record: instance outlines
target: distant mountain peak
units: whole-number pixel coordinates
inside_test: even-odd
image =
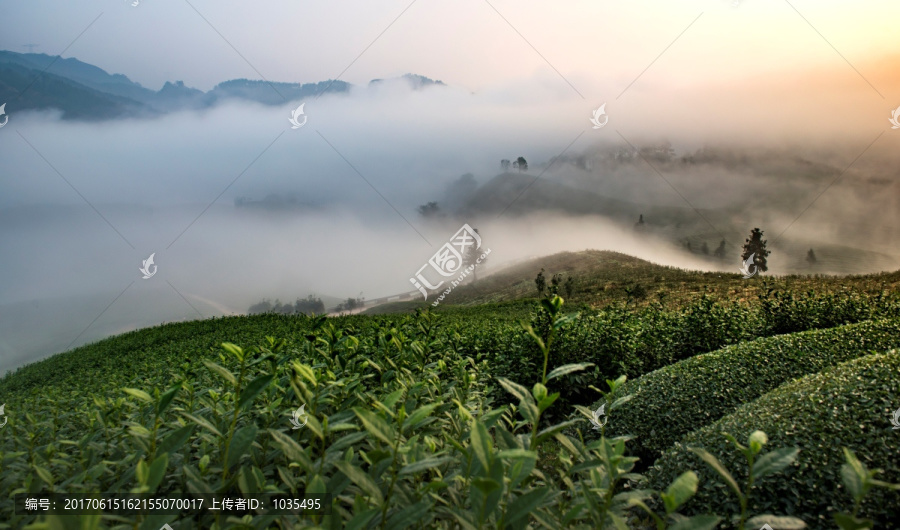
[[[387,79],[374,79],[369,82],[369,86],[377,85],[389,81],[396,81],[401,80],[406,82],[413,90],[419,90],[433,86],[448,86],[440,80],[434,80],[425,76],[409,73],[407,73],[399,77]]]

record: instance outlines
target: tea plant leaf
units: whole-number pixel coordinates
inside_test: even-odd
[[[160,442],[157,446],[157,454],[170,453],[174,453],[185,443],[192,433],[195,426],[189,425],[173,431]]]
[[[228,370],[220,365],[211,361],[203,360],[203,363],[208,369],[222,377],[232,385],[237,387],[237,380],[235,376]]]
[[[680,520],[667,528],[670,530],[713,530],[718,527],[719,524],[722,519],[720,517],[713,515],[700,515]]]
[[[795,461],[799,452],[799,448],[782,448],[770,451],[760,457],[753,465],[753,472],[755,479],[760,479],[768,475],[779,472],[791,464]]]
[[[423,420],[431,414],[438,404],[432,404],[423,406],[415,410],[404,422],[404,432],[409,428],[415,428]]]
[[[854,498],[854,499],[861,498],[864,492],[864,482],[867,477],[866,471],[861,463],[852,451],[846,448],[843,448],[846,463],[842,465],[841,470],[842,480],[845,486]]]
[[[520,519],[527,516],[533,511],[543,502],[549,491],[548,486],[544,486],[532,490],[518,497],[508,505],[506,512],[507,516],[505,520],[507,524],[511,525]]]
[[[530,392],[523,386],[502,377],[498,377],[497,380],[504,389],[516,397],[523,403],[534,403],[533,397],[532,397]]]
[[[435,468],[455,460],[453,457],[446,456],[444,457],[429,457],[404,466],[399,470],[399,476],[417,473],[429,469]]]
[[[222,437],[222,433],[210,422],[204,418],[200,417],[187,413],[183,413],[183,415],[195,423],[208,430],[217,436]]]
[[[377,505],[382,505],[384,501],[383,495],[379,487],[373,479],[360,468],[348,462],[338,461],[334,465],[366,494],[371,498],[371,502]]]
[[[146,392],[138,389],[130,388],[123,388],[122,390],[128,394],[146,403],[151,403],[153,400],[151,396]]]
[[[480,422],[476,422],[471,432],[471,443],[474,453],[485,470],[489,469],[493,461],[492,446],[492,440],[484,425]]]
[[[312,368],[305,364],[294,361],[293,366],[297,373],[303,378],[310,382],[313,386],[317,386],[318,382],[314,372]]]
[[[238,408],[244,409],[249,408],[253,400],[259,393],[263,391],[274,378],[274,375],[268,374],[270,375],[262,375],[252,380],[242,391],[238,403]]]
[[[237,358],[238,361],[243,361],[244,357],[244,352],[242,348],[232,343],[226,342],[221,343],[221,348],[230,353]]]
[[[239,462],[242,456],[248,452],[256,436],[258,428],[252,424],[243,427],[235,431],[229,446],[227,455],[226,467],[230,469]]]
[[[472,485],[480,491],[483,495],[488,496],[491,492],[500,488],[501,487],[500,483],[492,479],[485,477],[477,477],[472,480]]]
[[[386,530],[402,530],[412,525],[419,523],[427,524],[427,519],[425,516],[431,511],[432,505],[428,500],[422,500],[412,505],[405,507],[391,516],[388,520],[386,526]]]
[[[384,419],[369,411],[355,407],[353,410],[362,423],[366,430],[383,442],[389,445],[393,445],[396,435],[394,430]]]
[[[368,526],[369,522],[373,519],[376,514],[380,513],[380,509],[375,508],[356,512],[355,516],[344,526],[344,530],[360,530]]]
[[[874,520],[857,518],[849,514],[841,513],[835,513],[833,516],[836,524],[838,525],[841,530],[869,530],[874,528]]]
[[[751,518],[745,523],[751,527],[760,527],[766,524],[770,525],[773,529],[784,530],[799,530],[807,527],[806,523],[798,518],[787,516],[779,516],[767,514],[763,514]]]
[[[156,411],[157,416],[161,416],[168,407],[181,388],[180,384],[171,388],[162,394],[160,396]]]
[[[695,453],[711,467],[715,471],[716,471],[729,487],[736,493],[739,498],[743,498],[743,494],[739,486],[736,481],[727,469],[721,464],[717,458],[703,449],[699,448],[689,448],[689,450]]]
[[[687,471],[674,480],[664,492],[660,494],[665,506],[666,513],[669,514],[673,513],[696,493],[699,481],[697,475],[692,471]]]
[[[55,479],[49,470],[41,466],[34,464],[32,467],[38,476],[42,480],[47,484],[51,486],[55,484]]]
[[[536,458],[537,454],[536,452],[523,449],[511,449],[507,450],[502,450],[497,453],[497,457],[501,459],[530,458]]]
[[[165,474],[166,469],[168,465],[168,454],[164,453],[161,456],[157,457],[149,467],[146,485],[149,493],[155,493]]]
[[[583,370],[591,366],[594,366],[594,363],[573,363],[557,367],[548,374],[547,379],[549,381],[557,377],[560,377],[575,372]]]

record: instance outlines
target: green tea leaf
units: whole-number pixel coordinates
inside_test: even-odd
[[[138,389],[130,388],[123,388],[122,390],[128,394],[146,403],[149,403],[153,401],[152,397],[146,392]]]
[[[794,517],[763,514],[751,518],[745,523],[751,527],[760,527],[766,524],[770,525],[773,529],[780,530],[798,530],[806,528],[806,523],[800,519]]]
[[[432,404],[420,407],[414,411],[404,422],[404,431],[408,428],[414,428],[420,422],[431,414],[438,404]]]
[[[225,379],[233,386],[237,386],[237,382],[236,378],[230,371],[218,364],[207,360],[203,360],[203,364],[211,371],[217,374]]]
[[[753,465],[753,473],[755,479],[760,479],[768,475],[779,472],[791,464],[795,461],[799,452],[799,448],[782,448],[771,451],[761,456]]]
[[[874,520],[856,518],[849,514],[841,513],[835,513],[833,516],[836,523],[842,530],[868,530],[874,528]]]
[[[238,361],[242,361],[244,358],[244,352],[242,348],[232,343],[225,342],[220,345],[226,351],[230,353],[238,359]]]
[[[717,458],[703,449],[699,448],[689,448],[710,466],[715,471],[716,471],[729,487],[737,494],[739,498],[743,498],[743,494],[738,484],[728,470],[721,464]]]
[[[720,517],[713,515],[700,515],[684,519],[683,519],[668,527],[671,530],[714,530],[719,524],[722,519]]]
[[[568,364],[555,368],[548,374],[547,379],[548,381],[574,372],[581,371],[591,366],[594,366],[594,363],[574,363],[572,364]]]
[[[366,430],[383,442],[389,445],[393,445],[396,438],[396,434],[393,428],[383,419],[377,415],[369,411],[355,407],[353,410],[362,423]]]
[[[149,493],[155,493],[158,487],[165,475],[165,472],[168,465],[168,454],[164,452],[161,456],[157,457],[149,467],[146,486],[149,488]]]
[[[228,458],[225,466],[230,469],[239,462],[242,456],[248,452],[256,436],[258,430],[256,425],[251,424],[243,427],[234,432],[228,451]]]
[[[156,411],[157,416],[161,416],[171,403],[174,398],[177,394],[181,387],[180,384],[171,388],[162,394],[160,396]]]
[[[377,483],[366,473],[358,467],[348,462],[342,461],[337,461],[334,465],[367,495],[371,498],[371,502],[376,505],[382,505],[384,501],[383,495]]]
[[[471,443],[474,453],[485,470],[489,469],[493,461],[492,447],[493,441],[483,424],[476,421],[475,425],[471,432]]]
[[[498,377],[497,380],[506,391],[512,394],[520,400],[520,402],[527,403],[534,403],[534,400],[529,391],[523,386],[513,382],[505,378]]]
[[[423,500],[404,508],[389,517],[386,526],[386,530],[402,530],[410,526],[421,523],[426,526],[429,519],[427,516],[432,508],[432,503],[427,500]]]
[[[262,375],[252,380],[242,391],[238,403],[238,408],[245,409],[249,408],[254,398],[268,386],[270,382],[274,379],[274,375],[268,374],[270,375]]]
[[[184,413],[183,415],[195,423],[215,434],[220,437],[222,437],[221,432],[210,422],[204,418],[192,415],[193,414]]]
[[[532,490],[518,497],[508,505],[506,512],[507,516],[505,522],[511,525],[523,517],[526,517],[533,511],[543,502],[549,491],[548,486],[543,486]]]
[[[696,493],[699,481],[697,475],[692,471],[687,471],[676,478],[660,496],[664,502],[666,513],[669,514],[673,513]]]
[[[189,425],[171,432],[156,447],[157,455],[167,453],[174,453],[183,445],[193,432],[195,426]]]
[[[417,473],[429,469],[435,468],[455,460],[453,457],[429,457],[404,466],[399,470],[399,475],[404,475]]]

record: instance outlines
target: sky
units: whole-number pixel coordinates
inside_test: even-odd
[[[225,79],[244,78],[307,82],[338,77],[354,84],[413,71],[475,92],[543,71],[561,74],[556,81],[590,99],[603,96],[596,91],[608,83],[621,90],[657,58],[636,89],[660,85],[679,86],[711,83],[801,69],[838,67],[848,79],[857,76],[847,61],[873,82],[883,74],[870,59],[899,53],[896,29],[900,5],[890,0],[851,3],[835,0],[709,0],[622,2],[591,1],[427,0],[390,2],[363,0],[332,2],[268,1],[264,4],[234,1],[140,1],[86,0],[73,4],[41,0],[3,3],[5,29],[0,38],[0,49],[27,51],[22,45],[33,44],[36,52],[73,57],[123,74],[151,89],[159,89],[165,81],[179,80],[205,91]],[[659,56],[677,37],[677,43]]]
[[[759,209],[744,220],[776,232],[790,225],[789,236],[833,239],[842,231],[833,219],[851,219],[859,227],[861,211],[880,211],[882,226],[900,226],[897,159],[900,131],[890,129],[891,111],[900,105],[900,2],[718,0],[657,2],[455,0],[303,2],[109,0],[0,2],[4,20],[0,49],[74,57],[157,90],[168,80],[205,90],[235,77],[303,83],[339,78],[356,86],[348,95],[328,95],[304,104],[309,124],[295,131],[286,120],[299,101],[273,107],[233,101],[209,110],[176,112],[151,120],[127,119],[95,123],[64,121],[53,111],[11,116],[0,137],[0,310],[60,297],[91,297],[86,310],[52,332],[51,349],[152,323],[241,311],[262,297],[289,299],[307,294],[378,297],[409,290],[411,275],[459,228],[457,220],[436,224],[417,217],[416,207],[440,196],[460,175],[471,172],[481,185],[499,173],[499,159],[527,155],[533,173],[619,198],[669,206],[715,208],[738,203],[749,190],[789,201],[776,209]],[[711,144],[743,149],[790,149],[847,171],[840,181],[780,178],[755,169],[704,174],[666,173],[663,179],[647,167],[605,175],[580,173],[568,165],[547,166],[555,157],[666,140],[682,155]],[[614,249],[670,265],[696,269],[709,266],[658,241],[648,244],[631,241],[621,227],[603,220],[536,217],[532,219],[484,221],[478,226],[490,241],[492,266],[562,250]],[[315,207],[292,217],[250,215],[233,209],[235,197],[262,198],[271,193],[294,194]],[[28,324],[0,330],[0,356],[21,352],[33,330],[59,319],[43,303]],[[443,81],[447,87],[415,92],[396,82],[367,88],[368,80],[414,73]],[[883,228],[863,242],[875,251],[892,253],[898,232]],[[161,274],[145,282],[136,269],[153,252]],[[593,130],[589,118],[604,103],[609,126]]]

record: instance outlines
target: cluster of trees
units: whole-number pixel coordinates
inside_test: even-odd
[[[501,160],[501,168],[504,172],[508,172],[510,168],[516,169],[520,172],[524,172],[528,170],[528,165],[526,159],[520,155],[515,161],[511,162],[507,159]]]
[[[356,298],[349,297],[335,307],[334,312],[338,312],[351,311],[360,308],[364,305],[364,297],[360,296]]]
[[[565,297],[570,299],[575,289],[574,279],[569,275],[563,283],[563,275],[558,273],[551,276],[549,285],[548,286],[544,268],[542,268],[535,278],[535,285],[538,292],[539,296],[551,298],[555,295],[559,295],[561,287],[565,292]]]
[[[742,261],[746,261],[752,254],[754,257],[754,263],[760,272],[765,272],[768,270],[767,263],[767,258],[771,253],[767,248],[767,240],[762,239],[764,232],[758,228],[754,228],[743,245],[741,257]],[[712,254],[719,259],[724,259],[726,254],[725,248],[726,244],[725,240],[722,240],[717,248]],[[811,266],[816,264],[818,260],[814,249],[810,248],[807,253],[805,259]],[[706,255],[710,254],[707,243],[703,241],[700,252]],[[689,251],[693,252],[692,246],[690,241],[686,241],[684,246]],[[643,217],[642,215],[636,226],[643,225]]]
[[[274,304],[267,299],[264,299],[260,302],[251,306],[248,310],[248,314],[264,314],[262,313],[291,314],[325,314],[325,306],[321,299],[312,295],[308,295],[305,299],[298,298],[294,304],[288,303],[283,305],[278,298],[275,300]]]

